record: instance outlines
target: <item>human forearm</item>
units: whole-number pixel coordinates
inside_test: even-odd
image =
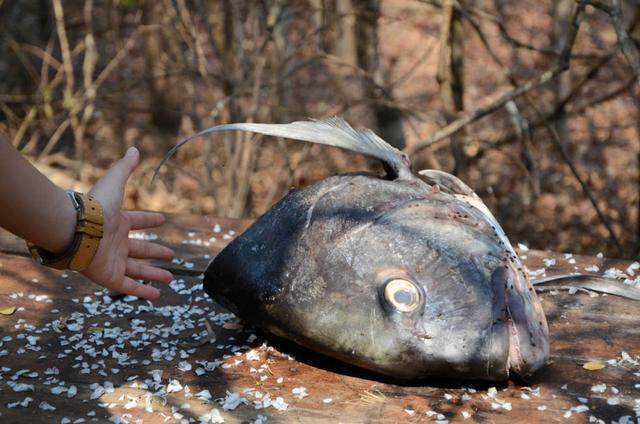
[[[146,241],[128,239],[129,230],[143,230],[161,225],[165,219],[160,213],[139,211],[122,211],[122,204],[125,187],[129,177],[139,163],[139,152],[134,148],[130,148],[124,157],[112,165],[108,172],[95,184],[89,195],[101,207],[97,208],[102,211],[101,237],[96,251],[89,256],[92,246],[83,244],[83,254],[76,257],[87,262],[76,268],[92,281],[108,289],[149,299],[160,297],[160,293],[157,288],[136,282],[142,280],[168,283],[173,279],[170,272],[141,261],[154,259],[169,260],[173,257],[173,251],[167,247]],[[8,143],[0,138],[0,226],[52,253],[59,254],[65,252],[72,242],[76,233],[77,215],[71,200],[64,191],[49,180],[27,161]],[[75,258],[78,251],[68,252]]]
[[[55,253],[61,253],[69,246],[73,238],[76,221],[76,212],[70,199],[63,190],[55,185],[34,167],[12,146],[5,140],[0,140],[0,226],[46,250]]]

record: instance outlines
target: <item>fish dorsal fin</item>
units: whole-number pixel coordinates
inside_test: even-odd
[[[426,183],[433,185],[437,184],[443,191],[452,194],[458,194],[466,196],[476,196],[473,190],[458,178],[451,174],[438,170],[430,169],[426,169],[418,172],[418,173]]]
[[[344,119],[337,117],[320,120],[298,121],[287,124],[275,124],[243,123],[225,124],[211,127],[192,135],[181,141],[169,151],[157,168],[154,177],[162,165],[183,145],[193,139],[213,132],[234,131],[245,131],[338,147],[379,159],[383,162],[390,178],[412,178],[409,159],[407,155],[390,145],[369,129],[363,128],[354,129]]]

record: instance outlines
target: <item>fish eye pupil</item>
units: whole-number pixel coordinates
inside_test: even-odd
[[[420,300],[421,296],[418,287],[412,281],[400,278],[396,278],[387,281],[384,287],[384,297],[387,303],[396,310],[402,312],[410,312],[415,310],[421,304]]]
[[[411,295],[408,291],[404,290],[399,290],[394,293],[394,298],[396,302],[406,305],[411,303]]]

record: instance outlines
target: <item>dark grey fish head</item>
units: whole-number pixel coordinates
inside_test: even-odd
[[[391,181],[363,176],[346,175],[330,178],[307,188],[291,192],[216,257],[206,272],[204,288],[212,297],[248,321],[304,346],[355,365],[397,378],[412,379],[436,376],[496,380],[506,379],[511,371],[526,376],[541,367],[549,357],[548,332],[544,314],[517,258],[492,219],[463,197],[438,191],[419,181]]]

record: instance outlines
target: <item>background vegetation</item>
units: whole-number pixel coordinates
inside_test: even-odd
[[[205,127],[226,122],[287,122],[303,118],[342,115],[354,125],[371,127],[391,143],[411,153],[416,170],[429,167],[456,173],[479,193],[503,224],[511,238],[537,248],[636,257],[640,248],[639,188],[640,184],[640,57],[638,53],[640,5],[637,1],[507,0],[206,0],[0,1],[0,133],[60,184],[87,189],[130,144],[140,147],[144,159],[128,194],[128,206],[171,212],[237,217],[258,217],[292,187],[306,185],[337,172],[380,169],[366,159],[330,148],[231,133],[187,145],[161,172],[158,183],[150,187],[149,178],[163,154],[182,137]]]

